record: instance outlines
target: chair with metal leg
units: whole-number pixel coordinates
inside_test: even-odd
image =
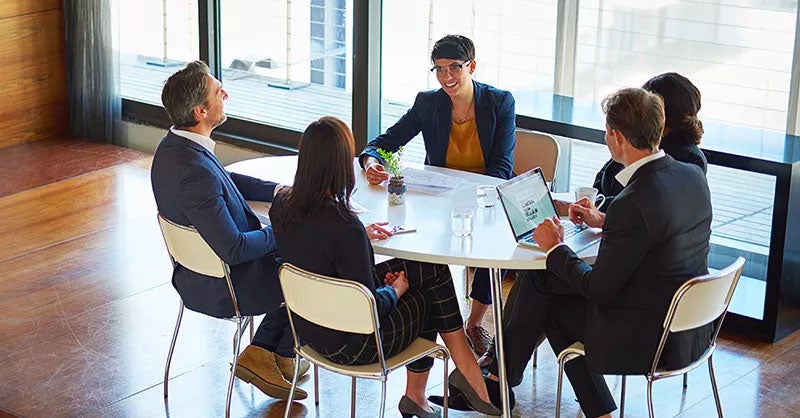
[[[654,417],[652,394],[652,385],[657,380],[684,374],[684,388],[687,383],[686,374],[707,361],[718,416],[722,417],[723,413],[713,367],[712,356],[716,348],[716,341],[724,318],[744,267],[745,259],[740,257],[729,266],[715,273],[691,279],[682,285],[675,293],[666,315],[663,325],[663,332],[655,353],[650,372],[645,374],[647,381],[647,400],[649,417]],[[714,322],[714,332],[707,349],[698,359],[681,369],[669,370],[658,367],[668,336],[672,333],[684,331],[700,327]],[[559,372],[557,384],[556,417],[560,417],[560,402],[564,367],[567,362],[585,354],[584,345],[578,341],[558,354]],[[622,376],[620,411],[620,418],[624,413],[626,376]]]
[[[366,286],[353,281],[334,278],[315,274],[286,263],[280,269],[279,277],[290,321],[290,326],[295,341],[296,365],[289,397],[286,404],[285,417],[288,417],[298,378],[300,358],[305,358],[315,365],[315,405],[319,403],[317,372],[320,367],[352,378],[351,391],[351,417],[355,414],[355,391],[356,377],[382,381],[382,387],[379,417],[383,417],[386,397],[386,382],[389,373],[418,359],[428,356],[443,360],[444,366],[444,413],[447,417],[447,399],[449,350],[443,346],[422,338],[417,338],[404,350],[389,358],[385,358],[382,348],[376,303],[374,297]],[[320,326],[344,332],[374,335],[378,353],[378,362],[366,365],[343,365],[332,362],[307,345],[302,344],[302,336],[298,336],[294,321],[295,315]]]
[[[184,267],[197,273],[226,280],[235,314],[232,318],[225,318],[236,323],[237,329],[233,339],[233,349],[232,366],[227,389],[226,406],[226,418],[230,413],[230,407],[235,369],[239,353],[241,338],[245,328],[249,326],[251,341],[253,337],[253,324],[251,316],[243,317],[240,312],[237,300],[230,277],[230,267],[215,254],[195,228],[179,225],[168,220],[159,214],[158,219],[161,230],[173,267],[179,264]],[[168,397],[169,370],[184,310],[184,304],[181,299],[179,311],[166,362],[164,374],[164,399]]]

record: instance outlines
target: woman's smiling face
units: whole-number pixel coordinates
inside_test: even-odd
[[[433,70],[442,88],[449,96],[454,97],[464,94],[470,91],[472,82],[472,74],[475,68],[475,61],[464,61],[453,59],[442,58],[434,60],[434,65]]]

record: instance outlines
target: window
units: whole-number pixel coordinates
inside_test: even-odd
[[[119,14],[118,45],[120,64],[120,91],[123,97],[161,106],[160,96],[163,83],[172,73],[190,61],[198,59],[199,55],[198,10],[197,0],[142,0],[138,1],[118,1],[116,5]]]
[[[725,0],[703,1],[673,0],[644,1],[634,0],[580,0],[575,76],[575,97],[596,102],[622,86],[640,86],[653,75],[670,71],[679,72],[693,81],[704,95],[700,118],[767,129],[784,130],[786,126],[797,4],[797,0]]]
[[[459,34],[469,37],[475,43],[477,68],[474,79],[513,92],[517,100],[537,92],[553,92],[555,47],[556,0],[383,0],[381,89],[382,99],[381,125],[384,130],[393,124],[412,105],[417,92],[439,88],[436,78],[430,72],[430,52],[434,43],[445,34]],[[406,147],[405,159],[422,163],[425,153],[419,136]]]
[[[333,115],[351,124],[352,56],[352,0],[221,0],[222,82],[230,96],[225,107],[229,116],[298,131],[302,131],[312,121],[322,116]]]

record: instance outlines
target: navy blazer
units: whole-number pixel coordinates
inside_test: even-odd
[[[359,156],[362,168],[365,156],[371,156],[383,161],[376,151],[380,148],[393,152],[405,145],[422,131],[426,152],[425,164],[441,167],[445,167],[446,158],[452,121],[452,103],[448,94],[441,89],[418,93],[412,108],[383,134],[370,141]],[[511,93],[473,80],[475,95],[475,120],[487,175],[508,180],[512,177],[513,159],[513,151],[515,144],[515,102]]]
[[[272,201],[276,184],[247,176],[227,172],[214,154],[195,142],[170,132],[161,141],[154,154],[151,171],[151,180],[158,211],[164,218],[181,225],[193,225],[217,255],[231,266],[231,276],[241,313],[245,315],[262,314],[276,309],[283,300],[277,276],[276,243],[270,226],[262,228],[259,220],[244,200]],[[234,312],[225,280],[197,274],[179,265],[173,271],[172,282],[187,308],[218,317],[231,317]]]
[[[594,266],[586,264],[567,245],[556,248],[546,257],[547,270],[556,274],[589,302],[586,317],[584,340],[587,364],[593,372],[604,374],[641,374],[649,371],[663,328],[663,321],[675,291],[689,279],[706,274],[710,244],[712,212],[709,189],[703,173],[693,165],[679,162],[667,155],[642,166],[634,174],[629,183],[608,208],[602,239]],[[709,346],[712,326],[705,326],[671,335],[660,364],[672,368],[682,367],[698,357]]]
[[[659,147],[667,154],[673,157],[675,160],[695,165],[702,169],[703,173],[707,173],[707,161],[705,155],[688,137],[686,133],[681,131],[671,131],[668,135],[663,138]],[[621,184],[617,181],[615,177],[624,167],[622,164],[609,159],[596,175],[593,186],[599,190],[606,198],[600,210],[605,212],[617,194],[621,192],[623,188]]]

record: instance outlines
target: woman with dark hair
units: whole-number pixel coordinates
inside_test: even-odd
[[[355,176],[353,168],[354,143],[351,131],[340,119],[325,117],[310,124],[303,134],[299,146],[298,165],[293,186],[283,190],[275,197],[270,213],[279,253],[288,262],[315,273],[359,282],[368,287],[375,298],[379,315],[383,350],[387,357],[398,354],[418,336],[435,342],[437,334],[442,337],[457,368],[451,375],[450,384],[477,411],[497,416],[501,413],[490,401],[483,378],[466,340],[453,283],[447,266],[396,259],[375,265],[370,239],[387,239],[392,233],[384,228],[385,223],[375,223],[364,226],[352,211],[349,202],[355,186]],[[374,338],[368,335],[347,333],[321,327],[297,317],[296,326],[304,341],[331,361],[341,364],[367,364],[376,362],[378,353]],[[439,417],[441,410],[430,406],[425,397],[425,388],[433,358],[423,358],[408,365],[406,392],[398,407],[403,417]]]
[[[703,123],[696,117],[701,107],[701,93],[691,81],[678,73],[670,72],[653,77],[644,84],[642,88],[663,97],[665,114],[665,126],[660,146],[668,155],[679,161],[696,165],[705,173],[707,169],[706,157],[698,147],[703,133]],[[622,191],[623,187],[614,177],[623,169],[623,165],[610,159],[597,174],[594,183],[594,187],[607,198],[600,209],[604,213],[616,195]]]
[[[388,173],[384,170],[383,161],[376,151],[380,148],[394,152],[421,132],[426,150],[425,163],[430,165],[474,172],[504,179],[512,178],[513,152],[515,144],[515,103],[511,93],[473,80],[472,76],[476,69],[475,46],[469,38],[459,35],[446,35],[435,43],[431,52],[432,71],[436,76],[441,88],[419,93],[411,109],[383,134],[370,141],[361,153],[359,160],[370,184],[379,184],[388,179]],[[488,269],[477,269],[470,296],[473,300],[470,315],[466,322],[467,334],[477,355],[484,354],[492,337],[480,325],[491,301]]]

